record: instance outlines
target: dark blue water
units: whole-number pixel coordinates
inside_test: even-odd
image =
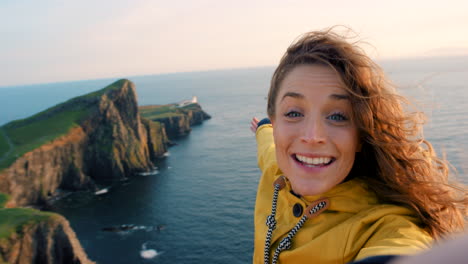
[[[251,116],[265,117],[266,96],[273,67],[252,69],[173,74],[130,78],[136,85],[140,104],[160,104],[174,102],[197,96],[201,105],[213,117],[200,126],[194,127],[190,135],[177,141],[178,145],[170,148],[170,156],[157,162],[159,174],[150,176],[137,176],[127,182],[114,185],[107,194],[101,196],[85,195],[65,198],[56,210],[67,217],[90,258],[100,263],[250,263],[253,247],[253,211],[259,171],[256,164],[255,141],[248,127]],[[458,169],[461,179],[467,183],[468,167],[465,162],[468,157],[468,60],[462,58],[386,62],[384,66],[394,81],[402,87],[402,93],[416,100],[431,119],[426,126],[426,137],[433,142],[439,153],[445,152],[448,160]],[[68,83],[0,88],[0,125],[10,120],[27,116],[71,97],[102,88],[114,80],[96,80]],[[101,228],[122,225],[133,224],[136,230],[121,232],[104,232]],[[145,259],[140,256],[142,249],[155,249],[160,255],[151,259]]]

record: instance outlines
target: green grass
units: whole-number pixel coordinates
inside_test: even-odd
[[[23,121],[10,126],[8,124],[3,127],[7,134],[10,138],[14,145],[13,151],[5,158],[0,161],[0,169],[4,169],[13,163],[17,158],[30,151],[65,134],[73,127],[78,125],[80,120],[89,114],[88,109],[77,109],[73,111],[68,111],[58,112],[46,118],[31,122]]]
[[[30,224],[37,223],[41,221],[45,220],[55,215],[54,213],[49,212],[45,212],[34,209],[28,208],[4,208],[0,210],[0,239],[4,239],[10,237],[11,234],[15,232],[20,232],[22,228],[25,224]]]
[[[8,200],[9,200],[9,195],[0,192],[0,208],[3,208]]]
[[[171,104],[172,105],[159,105],[143,106],[139,107],[140,114],[145,117],[145,116],[150,115],[156,115],[169,112],[173,112],[177,110],[176,106]]]
[[[140,114],[141,116],[150,120],[155,120],[153,119],[172,117],[177,116],[181,116],[185,115],[180,111],[183,111],[179,108],[172,104],[169,105],[161,105],[147,106],[143,106],[139,108]]]
[[[188,105],[181,107],[181,109],[190,110],[199,110],[200,108],[201,107],[197,104],[191,104],[189,105]]]
[[[146,117],[147,118],[151,120],[154,120],[159,118],[163,118],[179,116],[184,116],[183,114],[179,113],[161,113],[163,114],[154,115]]]
[[[65,134],[71,127],[78,125],[79,120],[88,114],[87,109],[79,109],[81,110],[59,112],[51,117],[38,121],[30,123],[26,123],[18,127],[6,128],[7,132],[14,145],[18,148],[23,146],[34,145],[38,145],[35,143],[42,143],[53,139],[60,135]]]
[[[3,158],[3,154],[7,153],[9,149],[6,139],[2,136],[0,138],[0,171],[11,165],[17,158],[30,151],[67,133],[72,128],[80,124],[83,119],[91,113],[92,106],[97,106],[98,100],[103,94],[113,90],[120,89],[128,80],[122,79],[111,84],[100,90],[81,96],[73,98],[65,102],[45,110],[28,118],[19,120],[13,121],[1,127],[14,144],[13,151],[7,156]]]
[[[174,104],[170,104],[168,105],[153,105],[143,106],[139,107],[140,115],[145,118],[152,120],[160,118],[164,118],[185,115],[189,110],[196,111],[200,110],[200,106],[197,104],[192,104],[182,107],[178,107]]]
[[[5,137],[1,130],[2,129],[0,126],[0,158],[6,153],[8,152],[10,148],[6,138]]]

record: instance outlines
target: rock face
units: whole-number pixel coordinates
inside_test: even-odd
[[[151,118],[151,120],[164,124],[165,129],[169,139],[174,139],[183,136],[187,135],[191,130],[191,126],[198,125],[202,123],[202,122],[211,118],[211,116],[204,112],[201,107],[197,102],[187,107],[178,108],[173,115],[166,117],[161,117]]]
[[[186,112],[190,121],[190,126],[197,125],[204,123],[202,122],[211,118],[211,116],[202,110],[201,106],[198,104],[194,104],[187,108],[182,110]]]
[[[135,86],[131,82],[124,80],[120,86],[120,89],[113,89],[103,94],[99,103],[96,113],[91,116],[91,118],[83,122],[83,126],[87,132],[88,138],[87,147],[84,151],[86,168],[85,173],[96,180],[111,179],[122,179],[136,171],[144,171],[150,169],[153,165],[150,159],[148,147],[148,137],[146,129],[141,122],[137,103]]]
[[[163,124],[165,129],[168,134],[170,139],[174,139],[188,134],[191,130],[190,123],[187,117],[183,115],[173,115],[175,116],[153,119],[151,120],[154,121],[159,122]]]
[[[87,136],[82,127],[76,127],[71,130],[69,134],[65,135],[26,154],[19,158],[7,169],[0,173],[0,191],[8,194],[12,197],[7,204],[7,207],[12,207],[26,205],[43,205],[47,199],[59,188],[72,189],[92,188],[94,184],[91,178],[84,173],[84,149],[86,148]]]
[[[200,124],[204,120],[210,118],[197,103],[187,107],[177,108],[166,117],[152,120],[141,117],[138,106],[135,86],[129,80],[119,80],[102,90],[72,99],[26,119],[11,122],[0,128],[2,139],[7,141],[10,149],[0,155],[0,263],[22,264],[31,263],[73,263],[95,263],[88,259],[67,220],[59,215],[26,208],[10,208],[29,205],[41,207],[60,190],[96,190],[96,184],[102,181],[123,179],[134,173],[151,170],[154,166],[152,162],[166,152],[171,139],[189,133],[192,125]],[[71,127],[63,133],[54,130],[53,123],[59,123],[59,127]],[[6,168],[1,166],[9,159],[14,160]],[[14,133],[24,133],[23,138],[13,136]],[[51,136],[50,140],[44,142],[44,137]],[[5,238],[6,229],[12,232]],[[11,159],[16,152],[21,154]]]
[[[153,122],[145,118],[141,118],[142,123],[147,131],[147,136],[148,148],[151,160],[154,160],[162,155],[167,152],[167,149],[169,140],[167,136],[166,130],[165,130],[163,125],[157,122]]]
[[[60,264],[64,263],[79,264],[88,264],[95,263],[88,259],[75,234],[71,228],[67,220],[61,216],[56,214],[52,214],[44,220],[38,222],[34,222],[23,225],[17,232],[12,233],[10,237],[0,240],[0,263],[6,262],[12,264],[26,264],[35,263]],[[15,210],[15,208],[2,210]]]
[[[24,121],[10,123],[5,126],[5,130],[18,129],[32,123],[54,118],[57,114],[70,113],[81,111],[85,113],[68,132],[26,153],[18,158],[7,168],[0,171],[0,191],[12,196],[6,207],[30,205],[42,206],[61,189],[70,190],[91,189],[95,188],[96,184],[103,181],[123,179],[136,172],[148,171],[154,166],[152,161],[167,151],[169,140],[188,133],[192,124],[198,124],[208,116],[197,106],[192,106],[200,109],[185,109],[177,110],[177,118],[159,119],[162,124],[141,118],[138,107],[135,86],[129,80],[120,80],[99,91],[72,99],[64,103],[49,109]]]

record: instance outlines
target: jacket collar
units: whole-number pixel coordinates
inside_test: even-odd
[[[328,198],[330,201],[330,206],[327,210],[350,213],[356,213],[375,205],[378,204],[378,200],[375,194],[367,189],[367,184],[357,178],[341,183],[330,190],[322,194],[310,196],[302,196],[298,198],[308,204],[310,204],[322,198]],[[285,176],[285,190],[294,195],[289,181]]]

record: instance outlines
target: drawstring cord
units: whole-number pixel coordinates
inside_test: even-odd
[[[277,202],[278,192],[280,188],[280,184],[275,184],[275,186],[272,203],[272,213],[267,217],[266,224],[269,227],[267,233],[265,241],[264,256],[264,264],[270,264],[269,261],[271,239],[271,236],[273,231],[276,227],[276,221],[275,219]]]
[[[271,264],[276,264],[278,260],[279,255],[282,251],[290,249],[292,244],[292,239],[307,220],[316,216],[328,208],[329,202],[327,199],[321,199],[308,206],[305,213],[294,227],[289,231],[288,235],[281,240],[279,244],[274,253]],[[267,217],[266,224],[268,226],[268,230],[266,235],[264,253],[264,264],[270,264],[269,258],[270,256],[270,250],[272,233],[276,228],[276,220],[275,220],[277,205],[277,200],[279,191],[284,185],[284,183],[282,184],[275,182],[274,187],[274,192],[272,202],[272,210],[271,214]]]

